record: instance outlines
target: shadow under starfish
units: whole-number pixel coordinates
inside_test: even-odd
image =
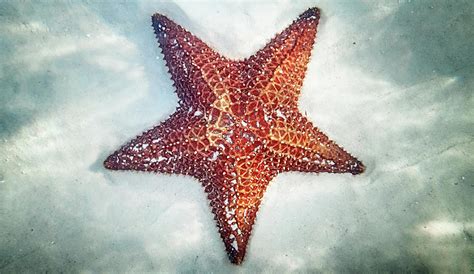
[[[179,98],[179,105],[175,113],[165,121],[132,140],[105,160],[104,166],[109,169],[185,174],[197,178],[203,185],[229,257],[232,263],[239,264],[243,261],[247,245],[261,200],[270,181],[279,173],[287,171],[343,173],[358,174],[364,172],[364,165],[332,141],[299,112],[297,102],[315,39],[320,13],[318,8],[310,8],[299,16],[292,24],[276,36],[261,50],[244,60],[231,60],[222,56],[192,34],[163,15],[158,14],[152,15],[152,23]]]

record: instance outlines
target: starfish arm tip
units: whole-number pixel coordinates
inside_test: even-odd
[[[243,261],[243,256],[238,254],[236,255],[229,255],[229,258],[231,262],[232,263],[236,265],[241,265]]]
[[[320,13],[321,13],[320,9],[316,7],[313,7],[308,9],[299,16],[300,19],[319,19],[320,17]]]
[[[356,175],[364,173],[365,169],[366,169],[365,165],[361,162],[357,160],[356,160],[354,164],[351,165],[350,173],[354,175]]]
[[[159,13],[156,13],[151,16],[152,22],[152,27],[154,28],[155,32],[156,35],[167,32],[170,27],[173,27],[173,22],[164,15]]]
[[[103,165],[106,169],[113,170],[117,170],[118,168],[116,167],[118,167],[116,163],[118,162],[117,160],[116,153],[114,153],[110,155],[104,160]]]
[[[158,13],[154,13],[151,17],[153,22],[154,22],[161,19],[167,17],[165,16],[164,15],[157,12]]]

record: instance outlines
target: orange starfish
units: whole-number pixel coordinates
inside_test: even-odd
[[[306,11],[286,29],[277,35],[262,49],[247,59],[239,61],[231,60],[220,55],[195,36],[163,15],[157,14],[152,16],[153,26],[180,100],[176,112],[165,121],[132,140],[107,158],[104,164],[106,168],[117,170],[133,170],[191,175],[199,180],[205,189],[221,236],[231,262],[237,264],[242,262],[261,199],[270,181],[279,173],[287,171],[346,173],[358,174],[364,171],[363,164],[329,139],[298,111],[297,101],[315,38],[320,12],[316,7]]]

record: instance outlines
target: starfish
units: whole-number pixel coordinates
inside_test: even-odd
[[[299,112],[297,102],[313,46],[320,15],[319,8],[310,8],[303,13],[288,27],[276,36],[262,49],[244,60],[232,60],[221,55],[185,29],[161,14],[153,14],[152,24],[179,98],[179,105],[174,113],[167,120],[136,137],[107,158],[104,163],[106,168],[116,170],[130,170],[190,175],[198,179],[206,192],[222,239],[231,262],[239,265],[243,260],[251,232],[263,195],[270,181],[279,173],[289,171],[343,173],[358,174],[364,172],[364,165],[331,140]]]

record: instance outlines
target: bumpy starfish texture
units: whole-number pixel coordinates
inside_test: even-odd
[[[165,121],[140,135],[109,156],[104,163],[106,168],[117,170],[131,170],[191,175],[201,182],[207,194],[221,236],[231,262],[237,264],[242,262],[260,203],[270,181],[279,173],[287,171],[345,173],[360,174],[364,169],[363,164],[332,141],[299,112],[297,102],[315,38],[320,13],[316,7],[306,11],[286,29],[277,35],[262,49],[247,59],[236,61],[223,57],[195,36],[163,15],[158,14],[152,15],[152,23],[179,98],[179,105],[175,113]]]

